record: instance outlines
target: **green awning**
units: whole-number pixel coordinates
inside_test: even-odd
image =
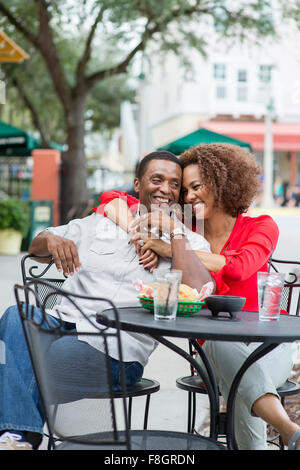
[[[158,150],[167,150],[177,155],[183,154],[182,153],[191,147],[196,146],[201,144],[218,143],[225,143],[234,144],[245,148],[249,151],[252,151],[252,147],[249,143],[232,138],[228,136],[213,132],[204,128],[201,128],[196,131],[174,141],[166,145],[159,148]]]
[[[42,148],[40,141],[34,138],[27,132],[21,129],[15,127],[9,124],[0,121],[0,156],[25,157],[29,157],[34,149]],[[54,143],[50,143],[49,147],[57,149],[63,152],[64,148],[61,145]]]

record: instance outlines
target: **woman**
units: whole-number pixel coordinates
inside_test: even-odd
[[[180,158],[183,168],[183,203],[192,205],[192,225],[195,229],[199,220],[204,220],[204,235],[210,244],[211,253],[197,253],[198,257],[210,272],[216,283],[216,293],[246,297],[245,310],[258,311],[257,271],[267,271],[268,259],[276,247],[279,235],[277,226],[270,216],[262,216],[254,218],[242,215],[248,210],[258,191],[260,184],[260,170],[251,154],[242,148],[226,144],[209,144],[192,148],[183,153]],[[266,423],[270,424],[278,430],[286,444],[291,440],[300,443],[300,427],[290,420],[280,402],[276,389],[283,384],[289,375],[292,366],[290,345],[283,344],[251,366],[241,381],[235,407],[235,426],[238,445],[240,449],[266,449]],[[226,401],[234,375],[245,360],[258,345],[241,343],[206,341],[203,345],[205,352],[213,366],[221,393]],[[136,244],[142,237],[144,244],[141,250],[152,250],[158,254],[171,255],[169,247],[164,246],[160,240],[146,239],[142,232],[138,232],[131,238]],[[159,217],[146,214],[130,225],[134,228],[143,223],[159,224]],[[109,204],[114,207],[114,214],[125,202],[120,199],[104,206],[104,212],[111,217]],[[105,203],[117,194],[106,194]],[[150,267],[154,265],[152,259]]]

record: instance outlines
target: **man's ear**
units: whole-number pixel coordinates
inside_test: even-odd
[[[139,194],[140,188],[140,182],[139,178],[135,177],[137,178],[134,178],[134,189],[137,194]]]

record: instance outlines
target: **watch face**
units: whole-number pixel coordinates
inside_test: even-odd
[[[179,229],[175,229],[172,233],[171,231],[170,235],[171,240],[174,236],[179,235],[185,236],[185,234],[183,230],[178,228]]]

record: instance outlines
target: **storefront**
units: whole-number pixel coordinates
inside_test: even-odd
[[[300,172],[300,123],[280,123],[274,122],[272,125],[273,149],[274,157],[274,180],[280,177],[282,181],[292,186],[300,186],[299,178]],[[250,144],[257,157],[258,162],[263,166],[264,145],[265,131],[265,122],[221,121],[207,121],[200,124],[215,132],[220,132],[236,139],[244,140]]]

